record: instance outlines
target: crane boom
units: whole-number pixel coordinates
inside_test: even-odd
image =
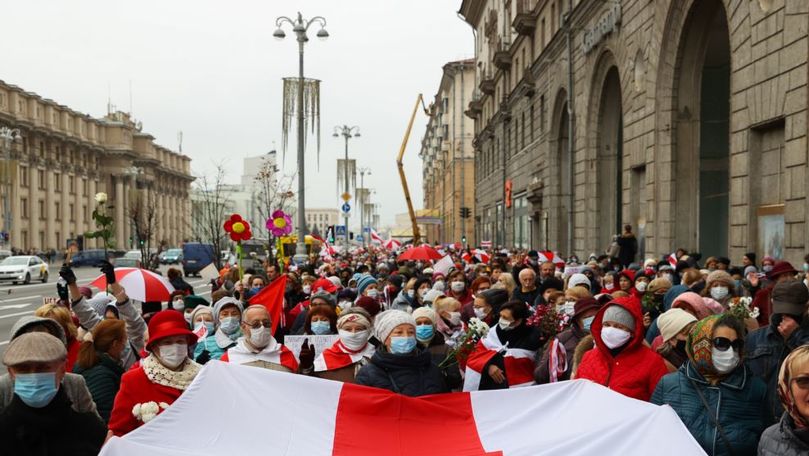
[[[417,222],[403,165],[403,157],[417,111],[420,103],[427,114],[427,110],[424,104],[423,97],[419,93],[404,136],[396,161],[410,217],[412,225],[413,239],[413,245],[416,246],[420,244],[420,231]]]

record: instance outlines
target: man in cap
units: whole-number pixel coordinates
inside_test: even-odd
[[[3,362],[8,369],[8,378],[13,386],[12,399],[0,412],[0,439],[3,443],[3,453],[18,455],[41,454],[98,454],[107,434],[105,424],[95,411],[78,411],[74,408],[70,390],[79,383],[64,384],[67,352],[63,343],[57,338],[45,332],[30,332],[21,335],[11,341],[3,356]],[[83,379],[79,376],[82,388],[87,391]]]
[[[760,326],[765,326],[769,324],[770,316],[773,312],[771,308],[771,297],[774,287],[779,283],[787,281],[796,281],[796,275],[798,272],[788,261],[777,261],[769,272],[766,273],[766,280],[762,280],[756,272],[750,273],[746,278],[751,287],[750,291],[754,298],[751,306],[759,309],[759,316],[757,319]]]
[[[809,298],[809,291],[802,281],[788,280],[776,284],[771,295],[772,314],[769,324],[754,331],[747,336],[745,342],[745,362],[754,375],[764,380],[768,388],[765,404],[765,425],[769,426],[776,423],[780,418],[783,410],[778,394],[778,374],[780,366],[788,354],[794,349],[809,342],[809,333],[801,327]]]

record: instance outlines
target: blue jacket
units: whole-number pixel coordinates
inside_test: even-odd
[[[761,380],[751,375],[750,371],[744,366],[739,367],[716,386],[710,385],[701,374],[697,372],[689,360],[676,372],[664,376],[658,384],[650,401],[658,405],[669,404],[675,411],[696,440],[709,455],[728,455],[727,447],[720,433],[713,423],[694,386],[694,382],[702,393],[728,438],[736,456],[756,454],[760,434],[765,428],[761,414],[767,388]]]
[[[753,375],[763,380],[767,388],[766,409],[764,417],[766,426],[771,426],[779,421],[783,412],[783,408],[777,393],[777,386],[779,369],[786,356],[796,347],[809,343],[809,332],[801,328],[795,330],[788,340],[784,341],[777,328],[781,320],[778,315],[774,315],[769,326],[760,328],[748,334],[745,341],[745,364],[751,370]]]

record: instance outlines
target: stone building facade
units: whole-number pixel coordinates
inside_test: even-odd
[[[2,217],[4,229],[9,233],[8,247],[27,249],[64,249],[68,240],[78,240],[85,232],[96,230],[91,214],[96,206],[94,197],[97,192],[106,192],[113,209],[115,243],[119,249],[137,248],[137,231],[134,224],[138,213],[145,215],[151,207],[154,211],[151,245],[156,246],[160,241],[174,247],[184,240],[190,231],[189,185],[193,180],[190,173],[190,158],[161,146],[124,112],[112,112],[103,118],[97,119],[15,86],[0,81],[0,126],[20,130],[20,141],[0,142],[0,156],[4,162],[3,184],[0,188],[8,202]],[[84,248],[100,247],[100,242],[83,240]]]
[[[476,84],[478,90],[467,111],[475,120],[476,209],[476,241],[490,240],[510,247],[521,234],[516,228],[528,223],[530,245],[581,256],[603,251],[624,222],[634,225],[646,257],[664,255],[680,247],[707,255],[727,255],[737,263],[747,250],[800,262],[809,247],[807,157],[807,98],[809,3],[804,1],[766,0],[522,0],[463,0],[459,12],[475,30]]]
[[[429,107],[430,116],[423,139],[420,154],[423,166],[423,181],[424,208],[441,220],[441,224],[426,225],[425,239],[430,242],[452,243],[459,242],[465,237],[470,242],[474,231],[475,195],[475,168],[472,141],[474,137],[474,122],[464,112],[475,91],[475,74],[474,59],[446,63],[443,68],[443,73],[438,91]],[[468,218],[461,218],[461,207],[469,208],[470,214]]]

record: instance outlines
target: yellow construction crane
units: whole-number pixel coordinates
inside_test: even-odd
[[[403,166],[403,157],[417,111],[420,103],[424,111],[425,115],[429,116],[429,112],[424,102],[422,94],[419,93],[400,148],[396,162],[398,169],[412,225],[413,239],[413,245],[416,246],[420,244],[420,233],[407,182]]]

